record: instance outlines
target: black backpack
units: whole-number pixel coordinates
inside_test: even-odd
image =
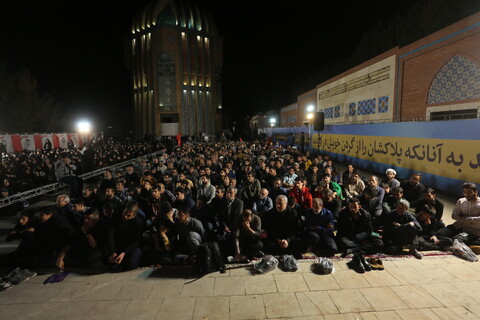
[[[212,273],[218,271],[225,274],[225,265],[219,246],[217,242],[205,242],[199,246],[196,256],[195,267],[196,271],[201,275]]]

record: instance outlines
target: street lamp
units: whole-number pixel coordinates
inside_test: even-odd
[[[90,122],[82,120],[77,123],[77,129],[79,133],[90,133],[92,129],[92,126]]]
[[[270,123],[271,127],[274,127],[276,123],[276,118],[272,118],[274,117],[270,118]]]
[[[307,112],[313,112],[315,107],[312,105],[308,105],[307,108]]]

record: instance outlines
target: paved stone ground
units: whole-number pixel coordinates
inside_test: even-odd
[[[335,273],[328,275],[318,275],[310,272],[310,262],[301,262],[299,270],[294,273],[286,273],[278,269],[264,275],[254,275],[246,268],[227,270],[226,274],[214,273],[197,280],[191,278],[191,267],[186,266],[155,269],[140,269],[124,273],[93,275],[82,275],[71,273],[62,283],[42,284],[49,275],[40,275],[26,282],[0,293],[0,314],[3,319],[210,319],[344,319],[480,319],[480,263],[467,262],[453,256],[435,256],[417,260],[413,258],[399,258],[384,260],[385,270],[357,274],[346,266],[347,259],[335,260]]]

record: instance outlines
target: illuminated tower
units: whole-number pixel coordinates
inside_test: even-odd
[[[152,134],[156,136],[164,135],[191,135],[199,132],[216,133],[220,131],[222,122],[219,118],[221,109],[221,71],[223,59],[222,45],[223,39],[219,36],[216,25],[209,14],[194,3],[186,0],[158,0],[149,4],[135,16],[127,43],[126,62],[132,73],[135,130],[137,135]]]

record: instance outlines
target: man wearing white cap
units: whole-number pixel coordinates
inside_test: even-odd
[[[387,180],[385,181],[388,185],[390,188],[391,191],[393,188],[400,187],[400,183],[396,178],[395,180],[396,172],[394,169],[390,168],[386,170],[386,172]]]

